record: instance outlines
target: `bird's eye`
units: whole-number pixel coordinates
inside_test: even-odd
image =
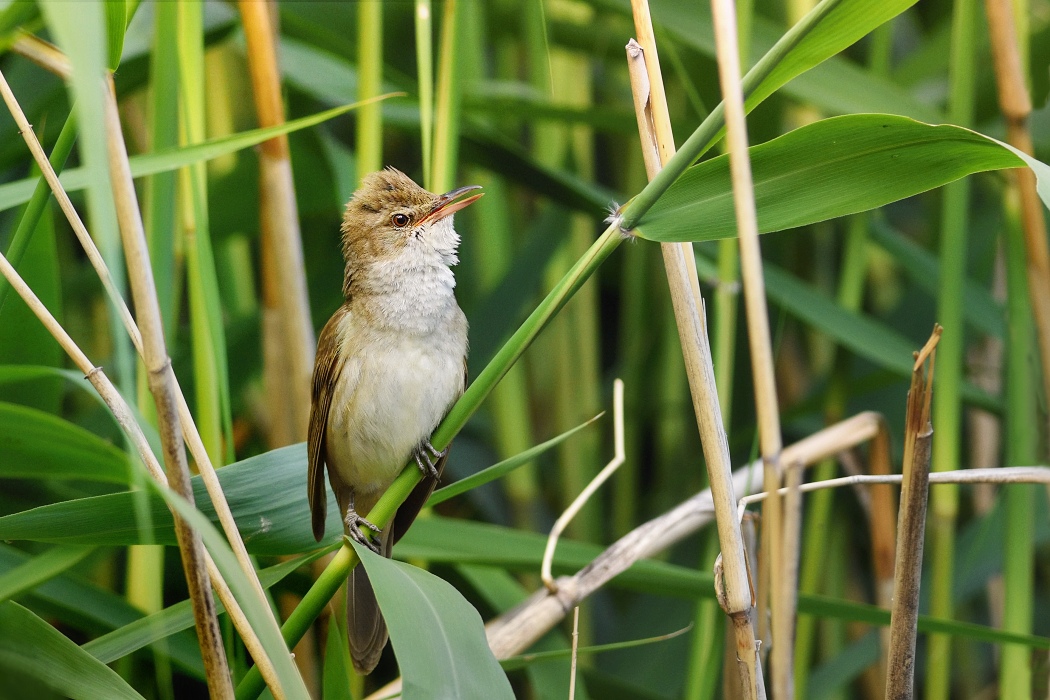
[[[399,212],[392,215],[391,220],[394,226],[398,228],[402,228],[408,225],[410,220],[409,215]]]

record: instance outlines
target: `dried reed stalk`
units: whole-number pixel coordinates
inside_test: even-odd
[[[287,135],[282,135],[261,143],[259,151],[260,186],[260,222],[262,230],[263,330],[265,383],[268,396],[283,396],[283,401],[269,402],[268,439],[273,448],[305,440],[310,407],[310,381],[315,350],[315,341],[310,314],[301,239]],[[241,0],[238,4],[246,38],[248,62],[260,128],[278,125],[285,121],[270,3],[257,0]]]
[[[13,268],[4,256],[0,253],[0,273],[11,285],[97,391],[134,447],[151,477],[159,484],[168,487],[168,480],[133,413],[101,367],[94,366]],[[285,697],[275,670],[262,645],[210,555],[205,550],[205,561],[211,582],[252,657],[259,663],[262,675],[278,700]]]
[[[173,490],[192,504],[194,499],[187,458],[183,446],[181,423],[178,412],[174,377],[163,334],[163,325],[143,226],[121,127],[114,86],[111,77],[105,95],[105,121],[110,175],[119,227],[123,243],[130,285],[142,336],[143,358],[150,391],[154,398],[158,425],[169,484]],[[214,697],[233,697],[233,690],[221,633],[217,621],[201,535],[173,511],[174,527],[192,605],[210,693]]]
[[[786,523],[799,523],[800,513],[783,513],[779,493],[782,443],[773,359],[750,163],[734,0],[711,0],[719,75],[726,118],[726,135],[740,250],[740,269],[743,286],[745,307],[765,489],[772,494],[762,508],[762,541],[770,591],[772,650],[771,666],[773,693],[778,700],[794,697],[793,663],[795,614],[799,542],[798,527],[788,528]],[[796,493],[790,503],[797,509],[802,504]]]
[[[735,497],[733,487],[730,456],[717,393],[713,364],[692,245],[688,243],[663,243],[661,248],[695,413],[718,518],[718,525],[725,593],[719,600],[734,626],[739,671],[746,698],[765,698],[752,621],[753,594],[738,521],[731,515]],[[648,175],[650,181],[674,153],[674,143],[655,39],[647,0],[631,0],[638,43],[627,46],[629,69],[636,74],[631,79],[640,137]],[[649,91],[638,92],[645,82]],[[655,149],[659,162],[651,157]]]
[[[125,302],[117,290],[105,262],[45,154],[23,111],[4,80],[0,89],[20,131],[51,190],[119,315],[137,353],[144,360],[142,335]],[[180,423],[185,442],[196,464],[223,530],[240,565],[262,601],[267,600],[250,557],[244,544],[212,463],[177,379],[173,374]],[[64,79],[69,79],[71,67],[68,60],[60,50],[35,36],[24,35],[15,42],[14,50]]]
[[[890,643],[887,664],[886,700],[909,700],[913,695],[916,635],[919,610],[919,596],[933,430],[930,416],[936,347],[942,328],[937,325],[925,347],[916,355],[907,402],[902,490],[895,564],[893,601],[891,611]],[[928,374],[925,367],[927,358],[930,364]]]
[[[30,150],[122,320],[136,350],[141,358],[145,359],[142,335],[123,299],[116,290],[110,273],[81,219],[61,185],[25,115],[1,72],[0,90]],[[176,378],[172,375],[180,425],[187,444],[197,464],[216,512],[240,564],[267,611],[266,598],[198,431]],[[210,580],[253,658],[260,660],[262,674],[277,696],[283,696],[272,663],[210,555],[205,552],[205,562]],[[132,414],[104,375],[92,380],[101,370],[90,369],[85,372],[131,440],[151,475],[159,484],[168,485],[168,480],[152,452]],[[70,77],[71,65],[63,53],[55,47],[31,35],[23,35],[15,45],[16,51],[65,79]],[[90,364],[65,333],[38,301],[36,307],[26,296],[35,299],[28,287],[23,287],[22,296],[79,367]],[[105,88],[108,101],[115,103],[111,81]]]
[[[1007,139],[1011,145],[1029,155],[1033,155],[1033,145],[1028,120],[1032,107],[1019,51],[1013,12],[1013,3],[1008,0],[985,0],[1000,107],[1007,124]],[[1029,294],[1036,325],[1044,385],[1044,395],[1050,396],[1050,251],[1048,247],[1043,205],[1038,195],[1035,175],[1030,168],[1012,169],[1021,196],[1021,219],[1024,237]]]
[[[639,526],[614,543],[588,565],[575,574],[557,579],[558,593],[552,593],[543,585],[525,601],[486,624],[488,643],[497,659],[504,659],[522,653],[556,625],[587,597],[639,560],[656,555],[718,518],[721,527],[723,517],[717,506],[718,498],[710,489],[705,489],[662,515]],[[785,448],[782,455],[782,463],[808,466],[874,439],[879,433],[882,417],[875,412],[864,412],[828,427]],[[758,485],[754,475],[761,467],[760,460],[733,471],[731,488],[741,494],[749,494]],[[370,700],[392,697],[399,691],[402,683],[399,679],[370,695]],[[734,501],[731,519],[738,523]]]

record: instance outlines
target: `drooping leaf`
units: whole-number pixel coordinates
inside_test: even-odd
[[[481,617],[452,585],[422,569],[378,555],[354,542],[362,566],[366,568],[388,627],[391,643],[397,656],[403,680],[403,697],[407,700],[446,698],[489,700],[514,697],[510,684],[488,646]]]

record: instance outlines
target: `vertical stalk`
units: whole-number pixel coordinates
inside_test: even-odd
[[[383,3],[369,0],[357,3],[358,17],[358,100],[365,100],[380,95],[382,88],[383,48],[382,11]],[[356,134],[357,178],[360,182],[364,176],[383,167],[382,142],[382,105],[376,102],[357,109]]]
[[[285,397],[283,401],[270,403],[269,443],[274,447],[305,440],[310,404],[310,380],[315,349],[315,340],[310,313],[288,141],[287,136],[279,136],[260,145],[260,223],[262,228],[264,317],[263,332],[265,381],[268,395]],[[270,2],[240,0],[239,7],[244,28],[254,96],[260,127],[273,126],[284,122],[274,28],[271,22]]]
[[[435,192],[449,191],[454,187],[458,156],[461,89],[459,58],[463,0],[445,0],[441,31],[440,57],[434,129],[434,149],[429,189]]]
[[[179,174],[179,219],[185,243],[186,268],[196,399],[196,422],[211,462],[220,466],[232,456],[232,421],[230,410],[226,347],[221,304],[211,245],[208,217],[206,164],[202,162],[182,169]],[[202,5],[195,3],[179,3],[177,14],[177,40],[180,81],[178,94],[180,98],[179,140],[182,144],[200,143],[206,139],[204,90],[205,84]]]
[[[799,590],[806,593],[822,593],[821,581],[825,578],[823,553],[827,550],[834,493],[830,490],[818,490],[807,498],[803,540],[806,552],[801,556]],[[838,304],[847,310],[859,311],[863,301],[864,284],[868,261],[869,213],[851,216],[848,221],[837,298]],[[845,411],[850,367],[849,352],[838,346],[833,365],[827,398],[824,405],[824,418],[827,425],[840,420]],[[814,616],[800,615],[797,621],[795,671],[796,697],[807,698],[807,684],[818,621]],[[871,35],[872,44],[867,64],[875,75],[888,75],[893,36],[893,21],[879,26]],[[834,460],[824,460],[815,467],[812,480],[819,481],[834,477],[837,468]],[[889,602],[876,595],[877,603],[888,606]],[[839,624],[826,619],[821,625]]]
[[[908,394],[905,426],[903,476],[898,524],[898,539],[895,562],[893,605],[891,611],[891,623],[886,700],[910,700],[913,696],[915,669],[915,651],[929,475],[932,428],[930,414],[936,347],[941,333],[940,326],[935,326],[933,334],[921,352],[917,353]],[[925,373],[925,363],[929,358],[929,373]]]
[[[1026,18],[1027,1],[1019,0],[1011,8],[1011,3],[1000,0],[985,0],[987,10],[1000,107],[1007,122],[1008,140],[1012,145],[1028,154],[1033,154],[1033,144],[1028,125],[1028,119],[1032,109],[1026,82],[1025,69],[1027,65],[1027,32],[1017,33],[1016,17]],[[1050,397],[1050,252],[1048,248],[1044,209],[1037,194],[1035,175],[1025,167],[1015,174],[1019,194],[1029,296],[1034,316],[1042,371],[1044,396]]]
[[[1048,321],[1050,266],[1047,262],[1045,222],[1032,177],[1013,171],[1008,192],[1004,248],[1007,266],[1007,360],[1006,393],[1007,405],[1005,466],[1017,466],[1038,461],[1038,431],[1032,429],[1031,416],[1037,415],[1035,380],[1029,358],[1033,344],[1032,311],[1035,315],[1042,360],[1045,397],[1050,395],[1050,325]],[[1026,85],[1027,32],[1016,32],[1014,10],[1026,18],[1028,2],[985,0],[997,79],[1000,107],[1007,121],[1009,142],[1031,154],[1032,145],[1027,123],[1031,105]],[[1031,486],[1016,484],[1004,486],[1001,493],[1006,514],[1004,577],[1003,627],[1007,630],[1030,634],[1033,620],[1034,551],[1034,492]],[[999,683],[1000,697],[1029,697],[1032,691],[1032,666],[1030,649],[1020,645],[1003,645],[1000,664]]]
[[[966,273],[966,248],[970,194],[969,179],[963,179],[944,187],[941,239],[941,284],[938,299],[938,321],[945,329],[939,349],[941,364],[937,379],[938,402],[934,407],[933,423],[935,427],[932,470],[937,471],[956,469],[960,464],[961,389],[964,357],[963,289]],[[946,485],[934,491],[931,497],[931,616],[951,619],[953,610],[952,593],[955,540],[955,526],[958,510],[958,486]],[[960,126],[971,126],[974,109],[974,94],[976,0],[954,0],[950,70],[949,121]],[[929,636],[926,693],[927,700],[947,700],[950,689],[950,636],[934,634]]]
[[[782,443],[759,240],[748,149],[748,142],[733,0],[712,0],[720,83],[724,100],[726,119],[726,138],[729,154],[739,241],[745,306],[764,476],[764,488],[770,495],[763,505],[763,548],[772,572],[771,610],[773,643],[772,672],[774,693],[778,699],[793,697],[792,670],[794,603],[794,582],[789,586],[782,573],[795,571],[797,539],[789,537],[782,527],[781,499],[779,495]]]
[[[663,255],[698,425],[700,431],[716,513],[721,550],[721,564],[716,582],[720,592],[719,601],[732,622],[736,641],[736,656],[744,698],[765,698],[765,692],[752,623],[753,598],[735,505],[730,458],[715,386],[712,362],[692,246],[688,244],[661,244]],[[644,71],[632,70],[632,89],[648,174],[651,181],[674,154],[674,144],[648,4],[645,0],[632,0],[632,8],[641,51],[628,46],[629,59],[636,64],[641,57]],[[643,93],[637,86],[642,72],[648,88]],[[735,28],[730,27],[732,51],[735,60]]]
[[[415,28],[421,139],[422,161],[424,177],[424,188],[432,186],[429,181],[432,177],[434,98],[433,54],[433,28],[431,0],[415,0]]]

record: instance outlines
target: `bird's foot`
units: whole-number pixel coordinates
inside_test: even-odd
[[[377,554],[380,553],[380,545],[377,539],[366,534],[366,531],[370,531],[377,536],[381,533],[381,529],[360,515],[351,507],[347,512],[344,521],[347,533],[354,541],[367,547]]]
[[[435,462],[445,456],[448,452],[448,447],[440,451],[435,448],[428,439],[424,439],[414,452],[414,457],[417,465],[424,476],[430,476],[437,480],[439,475]]]

